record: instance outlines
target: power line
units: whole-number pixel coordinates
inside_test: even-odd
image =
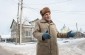
[[[57,10],[53,10],[51,11],[58,12],[85,12],[85,11],[67,11]]]
[[[31,7],[25,7],[25,6],[22,8],[31,9],[37,11],[39,10]]]
[[[56,10],[52,10],[53,12],[62,13],[66,12],[73,13],[85,13],[85,11],[68,11]],[[29,9],[27,8],[32,9],[34,10],[37,11],[40,9],[36,8],[28,7],[25,6],[23,7]]]
[[[63,3],[73,1],[71,0],[67,0],[65,1],[59,2],[55,2],[55,1],[50,3],[42,4],[32,4],[32,3],[28,5],[54,5],[59,3]]]

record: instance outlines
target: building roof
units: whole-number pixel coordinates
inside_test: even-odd
[[[34,22],[40,19],[38,18],[34,20],[29,22],[30,23]]]
[[[18,23],[13,19],[12,23],[11,24],[10,28],[12,28],[13,23]]]
[[[26,25],[31,25],[28,20],[24,20],[23,24]]]
[[[30,26],[31,25],[28,20],[22,20],[22,24],[25,26],[26,24],[26,26]],[[11,24],[10,28],[12,28],[13,23],[17,24],[17,21],[15,21],[14,18]],[[19,23],[20,25],[20,22]]]

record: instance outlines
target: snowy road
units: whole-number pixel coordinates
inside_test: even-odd
[[[0,46],[0,55],[13,55],[7,51]]]
[[[58,45],[59,45],[59,53],[60,55],[85,55],[85,38],[79,38],[79,39],[58,39]],[[37,44],[37,42],[28,42],[28,43],[24,43],[24,45],[16,45],[12,43],[0,43],[0,45],[1,47],[0,47],[0,55],[36,55],[36,44]],[[8,52],[11,52],[11,53],[8,53]],[[62,47],[62,46],[64,46]],[[3,48],[5,48],[3,49]],[[8,50],[6,51],[6,50]],[[7,51],[9,51],[7,52]],[[2,47],[3,47],[3,48]],[[4,50],[5,49],[5,50]]]

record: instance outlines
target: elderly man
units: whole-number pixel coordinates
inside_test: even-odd
[[[53,22],[51,18],[51,12],[49,8],[48,7],[44,7],[40,12],[40,13],[42,17],[42,19],[37,21],[35,27],[33,34],[36,39],[38,40],[37,49],[37,55],[59,55],[57,42],[57,38],[67,38],[67,34],[65,33],[59,33],[57,30],[56,26]]]

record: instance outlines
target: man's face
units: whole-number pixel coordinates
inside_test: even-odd
[[[44,19],[49,22],[51,20],[51,16],[49,12],[47,14],[46,12],[43,16],[43,20]]]

